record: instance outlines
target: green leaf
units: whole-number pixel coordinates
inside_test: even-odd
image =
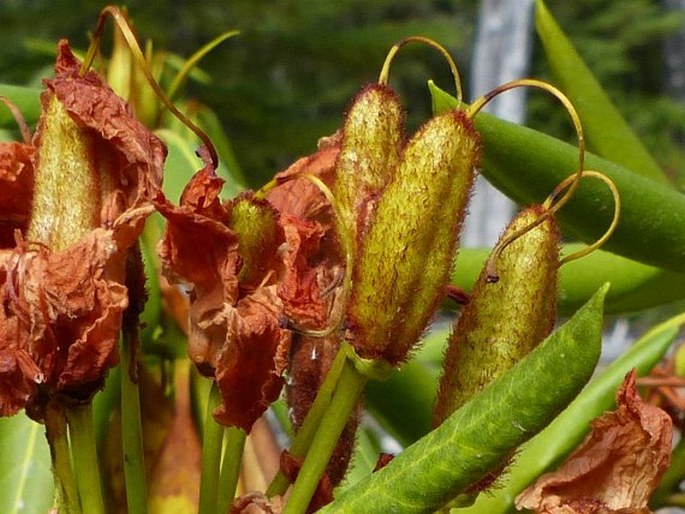
[[[54,489],[49,450],[44,433],[44,428],[21,413],[12,417],[0,419],[0,503],[3,513],[10,514],[47,512],[53,503],[53,493]]]
[[[616,231],[605,245],[605,249],[637,261],[678,272],[682,271],[682,263],[685,256],[685,232],[682,228],[682,222],[685,218],[685,195],[637,174],[617,164],[588,153],[586,159],[586,168],[601,171],[614,181],[621,196],[622,207],[620,222]],[[578,169],[578,151],[575,147],[531,129],[501,120],[482,112],[476,116],[475,123],[481,137],[484,154],[481,172],[494,186],[521,205],[541,203],[559,183]],[[598,239],[610,224],[613,217],[613,198],[606,186],[598,180],[584,179],[571,200],[558,213],[558,218],[568,233],[585,242],[591,243]],[[430,93],[437,98],[434,103],[442,108],[456,104],[456,100],[429,82]]]
[[[222,198],[226,199],[235,197],[239,193],[246,189],[247,183],[243,172],[233,149],[231,142],[222,126],[220,121],[214,111],[205,106],[199,106],[196,113],[197,122],[201,129],[205,131],[215,146],[218,153],[220,162],[217,173],[227,180],[222,192]]]
[[[399,370],[393,373],[390,378],[384,381],[368,381],[365,390],[365,404],[367,408],[387,431],[403,446],[407,446],[426,434],[430,430],[432,414],[431,410],[437,387],[438,371],[431,369],[424,363],[416,359],[412,359]]]
[[[436,394],[446,342],[450,331],[443,327],[431,331],[422,341],[419,348],[408,362],[384,381],[371,380],[367,383],[364,394],[365,407],[370,411],[383,429],[391,435],[405,448],[430,432],[432,419],[432,408]]]
[[[662,270],[607,252],[599,250],[582,258],[563,265],[559,271],[558,311],[560,315],[567,316],[574,312],[605,282],[613,284],[606,298],[605,312],[615,314],[638,311],[685,298],[685,274]],[[482,269],[491,249],[460,249],[454,269],[452,283],[465,290],[470,291]],[[565,244],[562,249],[562,254],[569,255],[583,248],[583,244]]]
[[[375,468],[380,450],[379,443],[376,436],[369,428],[362,425],[357,432],[354,452],[350,463],[349,470],[342,483],[335,490],[340,493],[371,474]]]
[[[643,176],[664,184],[670,184],[667,177],[619,112],[578,53],[556,22],[542,0],[536,0],[536,28],[543,45],[551,70],[561,89],[569,98],[580,116],[589,146],[599,155],[615,162]]]
[[[580,443],[589,429],[589,422],[614,406],[616,391],[628,371],[635,367],[640,376],[648,373],[663,356],[677,335],[679,327],[685,324],[685,315],[682,314],[654,328],[642,337],[624,354],[616,360],[585,388],[569,407],[542,432],[522,447],[503,481],[489,493],[482,494],[471,508],[454,511],[460,514],[501,514],[514,512],[514,497],[541,474],[554,467]]]
[[[682,222],[685,218],[685,196],[672,189],[640,176],[610,161],[588,154],[586,160],[587,168],[601,171],[614,181],[621,197],[622,208],[620,222],[616,231],[605,245],[604,249],[644,263],[680,272],[685,254],[685,233]],[[520,204],[539,203],[564,179],[577,169],[577,150],[570,145],[525,127],[520,127],[482,113],[477,116],[476,126],[481,135],[485,151],[484,174],[489,181]],[[584,179],[571,200],[558,213],[558,218],[569,234],[587,243],[591,243],[598,239],[610,224],[613,217],[613,198],[607,187],[598,180]]]
[[[0,96],[8,98],[18,109],[28,124],[32,124],[36,122],[40,115],[41,110],[40,99],[41,89],[32,87],[10,85],[8,84],[0,84]],[[3,105],[0,105],[0,127],[7,128],[17,128],[17,124],[10,110]]]
[[[163,186],[163,193],[173,203],[178,204],[182,192],[189,180],[202,166],[202,162],[195,154],[196,145],[185,139],[177,133],[168,129],[160,129],[155,132],[157,136],[161,138],[167,146],[168,150],[168,154],[165,166]]]
[[[526,357],[489,385],[436,429],[400,454],[386,467],[351,488],[320,512],[411,513],[432,512],[444,506],[462,492],[483,478],[491,470],[504,464],[514,449],[545,427],[577,394],[593,373],[601,349],[602,304],[609,285],[604,285],[576,315]]]

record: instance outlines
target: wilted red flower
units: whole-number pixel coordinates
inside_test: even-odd
[[[59,43],[54,79],[45,81],[46,91],[41,97],[42,114],[32,142],[0,144],[0,370],[0,415],[11,415],[24,407],[35,419],[42,419],[44,403],[56,395],[67,395],[80,400],[87,399],[102,384],[106,371],[118,361],[116,344],[123,311],[129,303],[124,284],[126,254],[141,232],[146,216],[154,210],[151,201],[160,184],[166,151],[162,143],[131,115],[130,109],[93,71],[80,75],[80,63],[73,57],[66,40]]]
[[[238,426],[248,431],[281,390],[290,340],[290,332],[281,327],[282,303],[277,295],[277,284],[281,268],[277,251],[285,239],[276,211],[266,201],[257,199],[248,193],[222,205],[218,195],[224,181],[215,174],[213,167],[206,158],[206,166],[194,176],[184,190],[178,207],[171,204],[162,196],[158,196],[158,209],[167,219],[167,228],[158,249],[167,275],[172,282],[185,282],[191,285],[189,314],[190,318],[189,355],[202,374],[215,379],[222,396],[222,405],[213,413],[218,422],[231,426]]]
[[[606,413],[592,422],[592,431],[585,440],[556,471],[543,475],[516,498],[517,509],[532,509],[542,514],[638,513],[649,512],[648,503],[649,499],[669,465],[672,439],[672,423],[670,417],[658,407],[645,403],[638,394],[635,384],[635,371],[631,370],[626,377],[617,394],[617,410]]]
[[[206,164],[191,180],[183,192],[179,206],[172,205],[161,194],[158,198],[158,209],[167,219],[167,228],[158,249],[167,275],[171,282],[190,284],[190,302],[189,355],[201,373],[216,380],[222,396],[222,405],[213,413],[219,423],[249,430],[254,422],[278,396],[284,382],[283,376],[288,365],[292,334],[287,328],[291,319],[299,326],[311,329],[325,328],[331,315],[332,295],[324,295],[325,288],[335,281],[337,271],[329,263],[337,260],[335,237],[331,232],[332,220],[330,204],[312,182],[296,177],[302,173],[322,175],[332,171],[338,153],[334,138],[313,156],[302,159],[276,177],[277,186],[264,201],[247,192],[223,205],[218,196],[224,181],[217,176],[204,148],[200,152]]]

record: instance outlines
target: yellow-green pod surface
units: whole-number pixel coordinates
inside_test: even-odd
[[[390,180],[397,164],[401,152],[404,116],[398,97],[388,86],[373,84],[364,88],[356,97],[347,113],[343,129],[341,147],[336,166],[333,193],[340,208],[344,230],[352,230],[355,237],[358,230],[364,226],[367,220],[368,212],[358,212],[368,208],[368,201],[372,199],[384,189]]]
[[[484,269],[475,284],[469,304],[462,309],[461,315],[449,339],[434,417],[434,426],[438,425],[494,379],[506,371],[527,354],[552,331],[556,315],[556,297],[560,234],[555,220],[551,216],[539,225],[508,245],[495,262],[499,282],[488,283],[488,270]],[[522,211],[512,222],[503,234],[503,238],[532,222],[544,212],[542,206],[533,206]]]
[[[480,148],[479,138],[465,112],[453,111],[429,120],[406,145],[392,180],[382,193],[370,223],[360,237],[360,249],[352,274],[353,285],[347,311],[348,336],[359,354],[366,358],[381,358],[393,364],[404,361],[434,312],[450,272],[462,220],[472,185]]]
[[[236,232],[239,243],[239,252],[243,260],[243,265],[239,274],[239,280],[244,283],[258,286],[267,273],[276,266],[274,258],[278,247],[282,242],[283,237],[279,232],[277,221],[277,213],[267,201],[254,198],[253,193],[246,192],[238,196],[234,201],[231,209],[229,226]]]

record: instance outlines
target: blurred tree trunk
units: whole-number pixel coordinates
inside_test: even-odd
[[[664,51],[665,67],[665,75],[666,89],[669,95],[682,102],[685,102],[685,26],[666,39]],[[685,10],[685,0],[665,0],[664,3],[666,9],[670,11],[681,11]]]
[[[528,72],[531,53],[533,0],[482,0],[479,15],[472,70],[471,98],[475,98],[506,82],[524,77]],[[499,235],[511,217],[515,207],[513,203],[483,179],[478,176],[475,193],[469,208],[470,214],[466,222],[462,244],[469,247],[490,246],[495,243]],[[524,89],[516,89],[499,96],[489,103],[485,110],[503,119],[518,123],[525,122],[525,104],[526,94]]]

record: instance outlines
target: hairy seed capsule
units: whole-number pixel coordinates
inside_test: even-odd
[[[344,123],[341,149],[336,165],[333,193],[340,207],[342,228],[348,227],[355,234],[365,226],[375,198],[387,185],[398,162],[402,144],[404,115],[397,95],[387,86],[373,84],[365,88],[358,94],[348,112]]]
[[[54,251],[63,250],[78,240],[88,231],[99,225],[100,217],[100,171],[96,166],[95,141],[88,130],[77,126],[60,102],[54,95],[44,97],[46,111],[41,123],[39,146],[31,220],[28,231],[29,240],[38,241],[46,245]]]
[[[496,261],[499,280],[495,283],[488,282],[488,270],[484,269],[474,287],[469,304],[465,306],[449,340],[434,415],[434,426],[438,425],[490,382],[507,370],[527,354],[552,331],[556,314],[557,273],[559,261],[560,234],[555,220],[551,217],[507,246]],[[533,206],[522,211],[512,222],[503,234],[503,238],[529,224],[545,212],[542,206]]]
[[[270,269],[274,269],[277,249],[282,239],[282,234],[279,239],[279,231],[276,212],[267,201],[255,199],[252,193],[247,192],[241,194],[234,200],[230,214],[229,226],[237,234],[239,245],[239,252],[242,258],[242,268],[237,276],[241,283],[258,286]]]
[[[347,314],[351,342],[362,357],[386,360],[392,364],[403,361],[435,311],[443,288],[448,279],[461,225],[473,180],[479,153],[479,139],[470,120],[464,112],[455,111],[430,119],[407,144],[392,180],[379,198],[372,220],[365,232],[358,235],[360,249],[352,274],[353,286]]]

